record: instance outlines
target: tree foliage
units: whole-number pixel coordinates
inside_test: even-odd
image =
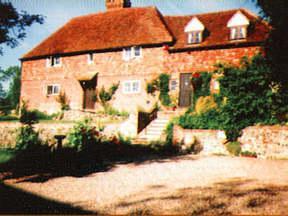
[[[256,1],[257,5],[262,9],[262,15],[265,17],[272,27],[270,33],[269,38],[265,45],[265,51],[273,72],[272,77],[274,81],[280,84],[280,90],[285,92],[288,88],[288,57],[287,53],[288,47],[288,39],[287,41],[288,30],[287,26],[288,20],[288,0],[252,0]],[[287,101],[284,102],[287,103]]]
[[[31,15],[29,14],[25,11],[18,12],[12,4],[11,2],[0,0],[0,54],[2,54],[3,45],[6,45],[12,48],[16,47],[19,43],[19,39],[20,40],[24,39],[26,35],[25,30],[25,28],[31,26],[34,22],[42,24],[44,20],[43,16],[39,15]]]

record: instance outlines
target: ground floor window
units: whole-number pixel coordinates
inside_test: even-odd
[[[138,93],[139,93],[141,88],[140,84],[140,80],[131,80],[127,81],[124,81],[123,84],[123,93],[127,94]]]
[[[170,81],[170,90],[173,91],[177,90],[178,84],[177,80],[173,79]]]
[[[50,84],[52,85],[47,85],[47,89],[46,93],[48,96],[51,95],[59,95],[60,91],[60,85],[58,84]]]

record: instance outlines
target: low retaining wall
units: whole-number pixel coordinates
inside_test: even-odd
[[[40,123],[34,125],[35,130],[39,132],[39,135],[42,140],[47,141],[49,145],[53,145],[56,144],[56,140],[55,140],[54,136],[60,134],[64,134],[64,135],[68,133],[70,129],[72,129],[75,124],[73,123]],[[10,123],[4,122],[6,123],[0,123],[0,148],[11,148],[15,147],[16,143],[17,130],[21,127],[21,123]]]
[[[201,153],[204,154],[228,154],[228,153],[224,145],[225,140],[226,142],[226,137],[224,131],[218,130],[209,130],[193,129],[195,130],[188,129],[184,129],[181,127],[176,125],[173,129],[173,143],[176,144],[180,143],[187,144],[184,142],[189,142],[189,138],[195,137],[198,143],[202,146],[202,150]]]
[[[248,151],[257,153],[257,156],[261,158],[288,158],[288,126],[254,126],[252,127],[248,127],[244,129],[242,135],[238,140],[242,145],[242,151]]]

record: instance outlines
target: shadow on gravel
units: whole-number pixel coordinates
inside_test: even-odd
[[[127,212],[132,215],[167,214],[203,215],[241,215],[245,214],[252,215],[258,214],[263,215],[280,215],[287,214],[288,204],[286,199],[288,192],[288,186],[263,185],[259,186],[253,180],[231,179],[233,180],[217,183],[209,187],[183,188],[168,194],[161,194],[141,199],[130,198],[130,200],[126,200],[115,205],[116,212]]]
[[[95,212],[91,212],[83,210],[73,207],[69,205],[60,203],[46,199],[40,197],[9,186],[0,183],[0,214],[62,214],[71,214],[83,215],[90,214],[98,214]]]
[[[52,151],[50,149],[43,147],[40,149],[35,149],[18,153],[13,159],[3,164],[0,164],[0,180],[13,179],[18,178],[20,183],[21,181],[39,183],[44,182],[52,178],[66,176],[83,177],[96,172],[105,172],[109,171],[119,164],[125,164],[130,163],[136,166],[138,165],[150,163],[164,163],[186,159],[192,160],[192,158],[188,156],[183,156],[179,157],[176,152],[170,149],[166,149],[156,150],[148,146],[142,145],[118,145],[106,143],[95,145],[79,152],[71,148],[64,148]]]

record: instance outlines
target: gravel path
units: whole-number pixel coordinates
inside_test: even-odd
[[[150,161],[139,164],[134,163],[122,165],[118,165],[114,168],[108,171],[95,173],[84,177],[63,177],[51,179],[43,183],[21,182],[17,184],[17,180],[7,180],[5,183],[25,190],[50,199],[70,204],[86,209],[114,214],[117,213],[126,213],[137,206],[130,203],[141,201],[142,206],[148,204],[151,198],[173,195],[177,191],[184,190],[188,188],[199,188],[210,187],[216,183],[237,180],[246,181],[251,180],[250,186],[261,185],[272,185],[283,186],[288,185],[288,161],[280,160],[265,160],[249,158],[230,157],[210,156],[212,157],[189,156],[182,156],[178,158],[156,161]],[[174,207],[179,204],[173,202]],[[125,206],[128,202],[131,204]],[[163,207],[162,211],[166,210]]]

